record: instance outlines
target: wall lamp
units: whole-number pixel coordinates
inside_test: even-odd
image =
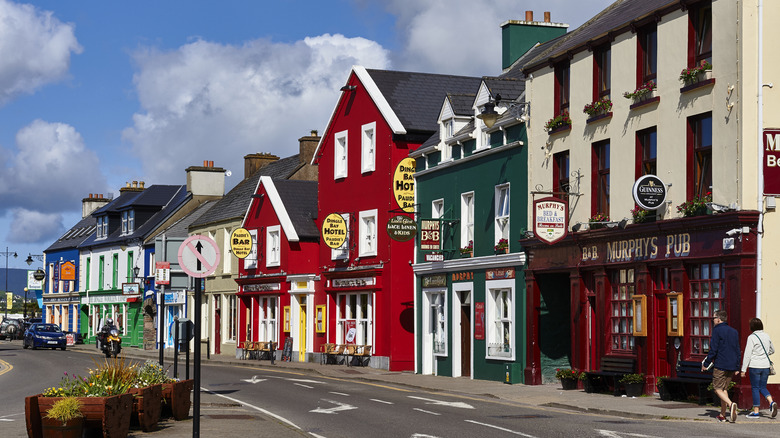
[[[252,193],[251,198],[258,199],[262,199],[264,196],[264,194],[262,193],[258,194],[253,194]]]
[[[490,129],[494,126],[500,115],[495,109],[497,107],[502,107],[507,109],[514,118],[523,122],[527,122],[530,118],[530,103],[526,102],[512,102],[502,101],[501,94],[496,94],[495,100],[485,103],[483,110],[477,117]]]

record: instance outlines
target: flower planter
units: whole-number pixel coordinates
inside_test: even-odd
[[[644,384],[642,381],[637,383],[624,383],[625,392],[627,397],[638,397],[642,395],[643,388]]]
[[[505,247],[501,248],[495,249],[495,254],[505,254],[509,253],[509,249],[508,247]]]
[[[178,421],[184,420],[188,418],[191,404],[190,397],[194,383],[193,379],[170,383],[162,384],[162,414],[165,416],[171,416]]]
[[[144,432],[148,432],[157,430],[162,408],[162,384],[139,388],[130,388],[129,393],[133,394],[133,401],[132,416],[131,420],[133,424],[137,423]]]
[[[469,258],[473,256],[473,251],[469,251],[467,252],[461,252],[460,255],[461,258]]]
[[[569,124],[561,126],[560,126],[553,128],[548,129],[548,135],[552,136],[559,133],[568,132],[572,129],[572,126]]]
[[[666,387],[662,385],[657,387],[659,394],[659,396],[662,401],[669,401],[672,399],[670,391],[669,391],[665,388]]]
[[[84,429],[98,429],[105,438],[127,437],[129,430],[133,398],[130,393],[107,397],[79,397],[82,406],[81,410],[84,415]],[[25,403],[25,417],[28,434],[30,438],[43,438],[42,418],[60,397],[45,397],[41,395],[26,396]]]
[[[84,427],[84,418],[82,417],[72,419],[65,422],[57,419],[42,417],[41,421],[42,427],[42,436],[48,438],[82,438]]]
[[[578,384],[579,380],[575,378],[561,378],[560,380],[563,390],[574,390],[578,389]]]

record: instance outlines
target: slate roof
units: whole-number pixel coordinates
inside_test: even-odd
[[[613,31],[631,31],[629,25],[640,21],[658,11],[663,15],[664,10],[671,11],[680,8],[682,2],[678,0],[617,0],[578,28],[560,37],[532,49],[520,59],[525,71],[533,70],[548,63],[551,58],[557,58],[569,52],[574,52],[584,49],[587,44],[606,36]],[[509,70],[514,70],[514,66]]]
[[[472,93],[479,88],[481,78],[460,76],[393,71],[366,69],[374,82],[408,133],[413,131],[431,133],[438,129],[438,118],[443,100],[450,93]]]
[[[91,235],[94,234],[96,227],[96,218],[90,215],[81,220],[66,232],[56,241],[43,251],[46,253],[66,249],[74,249]]]
[[[315,223],[317,216],[317,195],[318,183],[314,181],[288,180],[282,180],[276,179],[273,182],[297,233],[300,238],[313,239],[319,239],[319,231]]]
[[[164,234],[170,238],[184,238],[189,237],[188,229],[192,222],[193,222],[199,218],[211,208],[217,201],[213,200],[209,200],[196,207],[193,211],[183,217],[182,218],[159,233],[158,237]]]
[[[261,176],[268,176],[275,179],[286,179],[293,175],[303,164],[300,160],[299,154],[277,160],[261,168],[252,175],[240,182],[201,216],[190,224],[191,229],[213,223],[232,220],[239,220],[243,218],[249,203],[250,197],[254,192]]]
[[[456,115],[465,116],[473,116],[473,105],[476,95],[472,93],[473,94],[463,94],[447,93],[447,100],[449,101],[453,111]]]
[[[525,84],[525,80],[501,77],[484,77],[483,80],[493,98],[500,94],[503,101],[514,101],[523,96],[524,101]]]

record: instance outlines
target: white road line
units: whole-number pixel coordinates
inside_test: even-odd
[[[0,418],[0,421],[7,422],[11,422],[16,421],[11,419]]]
[[[313,389],[313,386],[306,385],[299,383],[294,383],[294,385],[295,385],[310,389]]]
[[[344,393],[330,391],[329,393],[342,396],[348,397],[351,395]]]
[[[413,408],[413,410],[419,411],[425,413],[438,416],[442,414],[438,413],[421,409],[419,408]]]
[[[454,407],[468,409],[474,409],[474,407],[466,403],[462,402],[450,402],[420,397],[414,396],[407,396],[410,398],[425,401],[429,404],[440,405]]]
[[[466,420],[464,421],[483,426],[492,428],[510,433],[521,436],[529,438],[536,438],[535,436],[516,431],[493,425],[485,423],[483,423],[471,420]]]
[[[648,435],[640,434],[614,431],[595,429],[601,436],[616,438],[620,438],[626,436],[641,438],[657,438],[659,437]]]
[[[309,434],[316,438],[324,438],[326,437],[310,432],[309,433]]]
[[[307,379],[286,378],[285,378],[283,379],[288,381],[305,383],[320,384],[324,384],[325,382]]]
[[[201,390],[206,392],[226,399],[243,405],[254,409],[260,412],[270,416],[289,425],[290,426],[295,428],[301,430],[301,428],[285,418],[266,410],[247,403],[237,399],[220,394],[216,393],[205,388],[201,387]]]
[[[370,399],[370,400],[375,402],[387,404],[392,405],[395,403],[391,402],[377,399]]]

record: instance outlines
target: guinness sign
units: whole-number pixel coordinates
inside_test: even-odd
[[[656,175],[645,175],[636,180],[633,187],[633,196],[634,200],[638,206],[645,210],[654,210],[660,208],[664,205],[666,199],[667,187]]]

